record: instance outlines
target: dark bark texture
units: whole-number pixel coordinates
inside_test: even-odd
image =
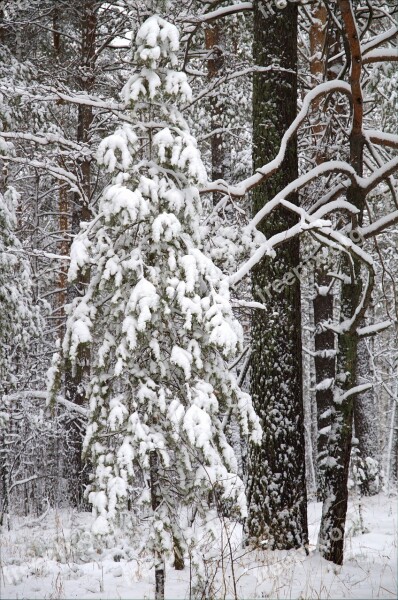
[[[252,271],[252,287],[254,299],[266,305],[266,310],[253,311],[252,328],[251,390],[255,408],[261,420],[264,433],[261,445],[250,447],[250,458],[248,491],[249,501],[248,534],[253,543],[258,544],[267,540],[269,547],[280,549],[298,548],[307,544],[307,525],[303,414],[300,285],[298,278],[289,279],[289,284],[275,284],[290,274],[299,263],[299,239],[293,239],[279,248],[275,259],[264,258]],[[254,60],[257,65],[279,65],[294,72],[275,71],[265,74],[255,74],[253,93],[253,165],[255,170],[270,160],[277,154],[282,136],[296,116],[297,86],[297,5],[291,4],[272,15],[263,12],[261,2],[254,2]],[[253,191],[252,199],[254,215],[289,182],[297,178],[297,141],[293,140],[288,149],[282,168],[263,185]],[[262,222],[259,228],[268,238],[296,223],[296,218],[284,209],[278,209]],[[298,196],[289,196],[289,201],[298,203]]]
[[[325,467],[329,453],[328,445],[334,408],[334,386],[336,374],[336,363],[335,336],[334,332],[327,328],[327,324],[333,322],[334,301],[332,291],[326,292],[330,283],[330,277],[320,270],[317,272],[318,288],[313,302],[314,310],[315,338],[315,345],[316,397],[318,431],[317,442],[317,490],[318,500],[324,500],[325,484]]]
[[[97,15],[98,5],[97,0],[84,0],[81,7],[80,18],[80,35],[81,39],[80,62],[76,84],[83,92],[91,93],[95,84],[96,43],[98,23]],[[74,506],[82,506],[85,486],[88,482],[87,466],[82,456],[82,452],[84,432],[79,417],[74,417],[70,419],[68,435],[70,447],[69,461],[71,471],[70,486],[70,496]],[[85,393],[84,382],[90,370],[90,353],[88,348],[84,346],[79,346],[76,362],[74,366],[68,365],[65,374],[65,397],[81,407],[85,401]],[[75,193],[72,208],[72,234],[76,235],[79,231],[81,222],[90,220],[92,215],[89,206],[91,195],[91,165],[90,160],[83,160],[78,163],[78,176],[81,189],[84,193],[84,201]],[[80,142],[89,142],[90,136],[90,129],[93,119],[93,107],[79,105],[77,113],[77,126],[76,139]],[[82,294],[88,281],[88,274],[80,275],[80,280],[68,288],[68,298],[70,302],[78,295]]]

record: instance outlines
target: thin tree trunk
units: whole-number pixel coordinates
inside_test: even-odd
[[[209,95],[211,126],[211,131],[215,131],[210,137],[211,143],[212,179],[214,181],[225,178],[225,148],[222,130],[223,102],[218,90],[216,90]],[[224,63],[224,57],[222,49],[222,31],[220,23],[216,21],[208,26],[205,31],[205,41],[206,49],[209,53],[209,57],[207,63],[207,68],[209,83],[215,83],[221,75]],[[213,200],[215,205],[219,198],[219,194],[214,193]]]
[[[339,347],[334,405],[334,411],[329,439],[328,460],[324,468],[324,482],[323,495],[324,499],[318,544],[322,557],[339,565],[343,563],[344,549],[344,537],[348,497],[348,489],[347,485],[351,452],[354,396],[350,395],[343,399],[343,394],[355,387],[355,379],[357,355],[357,334],[351,330],[339,335]],[[341,322],[351,318],[358,304],[362,287],[360,265],[356,261],[354,272],[350,272],[349,260],[346,259],[345,274],[350,280],[350,276],[355,281],[342,284],[341,309]]]
[[[162,500],[159,479],[159,458],[156,451],[150,451],[150,475],[151,497],[151,501],[152,511],[155,513],[159,506]],[[155,600],[164,600],[165,588],[165,567],[164,558],[161,553],[157,552],[154,557],[155,561]]]
[[[324,475],[327,481],[319,537],[319,548],[323,557],[337,564],[343,564],[344,548],[344,535],[348,498],[348,476],[352,442],[354,399],[355,395],[352,391],[356,384],[358,352],[358,338],[357,329],[366,309],[366,301],[349,329],[343,330],[338,339],[338,356],[335,399],[335,409],[329,446],[329,464]],[[362,60],[356,24],[350,0],[337,0],[344,27],[345,47],[349,51],[351,66],[350,79],[352,94],[352,126],[350,134],[350,163],[360,177],[363,173],[363,158],[364,138],[362,130],[363,114],[363,102],[361,86]],[[351,262],[346,256],[342,259],[344,280],[341,287],[341,324],[352,318],[359,304],[363,288],[360,262],[354,257]],[[353,182],[347,192],[347,200],[360,210],[356,221],[352,225],[361,225],[364,207],[364,191]]]
[[[335,335],[326,325],[334,319],[334,298],[330,288],[332,280],[327,274],[324,267],[317,267],[315,274],[315,295],[313,300],[315,335],[315,358],[314,362],[316,377],[315,397],[317,413],[317,494],[319,500],[324,500],[325,484],[325,466],[328,460],[328,454],[329,438],[331,430],[331,420],[334,409],[333,399],[336,369]],[[314,86],[320,84],[328,75],[326,71],[326,50],[327,42],[331,43],[330,36],[327,31],[327,10],[323,2],[317,2],[312,9],[313,18],[310,29],[310,52],[311,56],[310,69]],[[314,101],[312,109],[312,132],[315,151],[315,160],[317,164],[323,163],[326,157],[324,149],[325,124],[322,120],[321,107],[321,97]]]
[[[314,87],[322,82],[325,77],[325,49],[327,32],[326,28],[327,22],[327,10],[323,2],[318,2],[313,6],[312,13],[312,20],[309,37],[311,58],[310,61],[310,72],[312,76],[312,83]],[[314,100],[312,107],[312,113],[313,117],[311,130],[313,138],[313,142],[316,149],[315,159],[317,164],[321,164],[325,159],[325,154],[322,148],[323,146],[322,138],[325,131],[325,125],[321,121],[320,114],[321,96]]]
[[[59,252],[61,256],[69,256],[70,244],[68,237],[68,234],[70,230],[69,225],[68,212],[69,208],[68,197],[68,193],[66,187],[61,185],[59,192],[59,231],[61,239],[59,246]],[[57,308],[58,324],[59,338],[62,339],[64,334],[65,318],[65,306],[67,302],[67,289],[68,285],[67,278],[67,273],[68,267],[65,260],[60,266],[57,285],[58,289],[57,300],[58,305]]]
[[[385,470],[385,478],[388,491],[392,488],[395,489],[395,483],[397,479],[397,474],[398,452],[397,453],[398,437],[397,407],[398,399],[398,378],[395,383],[394,392],[389,398],[388,401],[390,417],[387,423],[386,433],[388,433],[388,439],[384,462]],[[393,376],[396,377],[396,372],[394,368]]]
[[[380,461],[378,442],[379,438],[379,425],[378,421],[375,417],[377,413],[374,387],[371,388],[356,396],[354,404],[354,420],[355,436],[358,442],[359,457],[361,461],[361,467],[364,473],[365,479],[361,484],[361,492],[366,495],[371,495],[377,493],[378,489],[373,480],[371,471]],[[358,347],[357,374],[356,379],[358,385],[372,383],[372,370],[367,341],[363,338],[359,340]],[[368,465],[367,460],[375,461],[373,465]],[[370,338],[368,343],[372,343],[373,338]]]
[[[95,0],[85,0],[83,4],[81,26],[81,69],[85,76],[79,77],[77,83],[82,90],[89,94],[93,89],[95,82],[95,58],[97,25],[96,4]],[[80,506],[83,501],[84,488],[87,483],[87,470],[82,455],[83,433],[81,421],[77,415],[70,420],[69,433],[70,449],[69,462],[73,472],[69,482],[73,504]],[[71,401],[80,406],[84,404],[85,400],[84,382],[90,371],[90,351],[85,347],[80,345],[75,364],[66,369],[65,378],[65,395]],[[75,193],[72,209],[72,234],[76,235],[79,231],[81,221],[90,221],[91,213],[89,204],[91,196],[91,165],[90,160],[82,160],[79,165],[78,175],[82,191],[84,192],[84,201]],[[93,107],[78,105],[77,141],[85,143],[89,142],[90,129],[93,119]],[[87,273],[74,285],[68,288],[68,300],[72,301],[75,296],[81,294],[88,282],[88,277]]]
[[[0,470],[2,505],[1,503],[0,522],[0,526],[8,525],[9,523],[8,519],[9,505],[9,459],[6,441],[7,433],[6,427],[3,425],[0,430]]]
[[[328,323],[333,321],[334,303],[333,295],[329,287],[330,277],[318,270],[317,274],[318,282],[316,292],[313,302],[314,310],[315,336],[316,399],[318,428],[317,445],[317,494],[319,500],[324,500],[325,486],[325,466],[328,460],[329,452],[329,442],[334,411],[334,388],[336,373],[335,333],[326,327]]]

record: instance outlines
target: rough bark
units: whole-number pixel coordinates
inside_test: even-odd
[[[267,539],[270,548],[285,549],[306,546],[308,538],[307,528],[302,378],[302,366],[300,284],[297,278],[286,285],[271,287],[275,282],[290,274],[299,263],[299,240],[295,239],[283,245],[274,260],[265,257],[252,272],[252,288],[254,299],[266,304],[266,310],[253,310],[252,327],[251,389],[255,408],[261,419],[264,433],[261,446],[250,446],[248,494],[249,501],[248,534],[254,544],[260,544]],[[261,1],[254,2],[254,38],[253,51],[255,63],[262,66],[279,63],[284,69],[292,69],[292,73],[255,74],[253,92],[253,164],[254,170],[271,160],[277,152],[281,137],[296,116],[297,86],[297,6],[292,4],[272,15],[263,14]],[[293,140],[288,149],[282,168],[262,186],[254,190],[252,197],[254,215],[286,184],[297,177],[297,141]],[[287,228],[295,222],[290,213],[278,209],[260,225],[261,231],[268,237]],[[298,203],[298,196],[290,196],[289,201]]]

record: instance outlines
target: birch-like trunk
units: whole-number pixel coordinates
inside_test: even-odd
[[[156,451],[150,451],[150,481],[151,501],[152,511],[156,512],[162,500],[159,479],[159,458]],[[164,557],[160,552],[156,552],[154,557],[155,565],[155,600],[164,600],[165,594],[165,564]]]

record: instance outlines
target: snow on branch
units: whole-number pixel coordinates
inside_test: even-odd
[[[313,214],[316,211],[321,207],[332,202],[340,196],[346,192],[349,185],[349,179],[338,184],[332,188],[325,194],[318,199],[308,210],[309,214]]]
[[[328,328],[339,334],[353,331],[364,315],[367,306],[371,296],[374,285],[374,270],[372,257],[344,234],[333,229],[330,222],[319,218],[328,212],[327,206],[310,216],[305,210],[283,199],[277,199],[279,195],[266,204],[263,211],[263,218],[278,206],[284,207],[300,216],[300,221],[289,229],[273,236],[261,245],[248,261],[244,263],[237,272],[230,276],[230,284],[234,285],[247,275],[254,266],[266,255],[271,257],[275,256],[274,248],[305,231],[313,230],[316,234],[321,232],[324,244],[325,243],[353,255],[366,266],[368,274],[367,280],[363,288],[361,298],[352,316],[337,327],[327,324]],[[358,210],[348,202],[334,202],[330,210],[345,209],[355,214]],[[256,218],[247,227],[251,227]]]
[[[87,94],[80,93],[72,96],[63,93],[55,88],[50,88],[50,92],[51,91],[60,99],[66,102],[85,105],[90,106],[94,108],[100,108],[112,111],[112,110],[121,111],[125,110],[126,106],[122,103],[109,102],[105,102],[101,100],[96,98],[94,99]]]
[[[344,394],[336,396],[334,400],[335,403],[340,404],[346,399],[352,396],[357,394],[362,393],[367,390],[372,388],[374,386],[370,383],[365,383],[367,384],[362,384],[354,387],[344,393]]]
[[[30,482],[36,480],[40,476],[36,475],[32,475],[32,476],[25,478],[21,480],[14,481],[10,487],[9,486],[8,493],[10,494],[14,488],[20,485],[23,485]]]
[[[367,178],[358,178],[358,185],[363,188],[366,193],[368,193],[376,187],[380,183],[391,175],[398,170],[398,157],[396,157],[387,162],[378,169],[373,172],[372,175]]]
[[[398,61],[398,48],[388,48],[386,49],[378,49],[371,51],[364,56],[363,61],[364,64],[371,63],[389,61]]]
[[[16,140],[21,140],[33,142],[42,145],[55,144],[76,150],[86,156],[90,156],[91,153],[87,146],[69,140],[58,134],[51,133],[49,132],[42,136],[26,133],[19,132],[1,131],[0,137]]]
[[[398,150],[398,135],[397,135],[376,130],[366,130],[364,133],[368,140],[375,144],[393,148]],[[398,60],[398,53],[397,58]]]
[[[374,335],[390,327],[393,322],[390,320],[386,320],[382,322],[381,322],[368,326],[360,328],[357,329],[357,335],[360,337],[366,337]]]
[[[268,310],[267,306],[265,304],[255,301],[248,301],[236,299],[232,299],[232,303],[234,307],[255,309]]]
[[[126,108],[125,104],[105,101],[87,94],[85,93],[77,93],[74,95],[66,94],[59,90],[53,87],[40,87],[38,93],[34,94],[29,92],[26,88],[15,86],[13,88],[13,92],[21,96],[26,101],[28,100],[36,102],[51,102],[62,101],[66,103],[78,104],[88,106],[99,109],[103,109],[111,111],[122,111]],[[5,85],[0,85],[0,91],[6,94],[9,92],[9,88]]]
[[[361,187],[365,184],[366,179],[357,176],[353,167],[344,161],[328,161],[317,166],[295,179],[284,188],[269,202],[257,213],[248,226],[249,229],[256,227],[274,208],[279,202],[294,192],[298,191],[320,176],[328,174],[332,172],[337,173],[344,173],[349,177],[352,183],[355,183]]]
[[[372,50],[377,47],[381,44],[389,41],[398,35],[398,26],[394,26],[388,30],[374,37],[368,42],[362,45],[362,55],[364,56]]]
[[[12,249],[9,254],[18,254],[26,256],[33,256],[47,258],[53,260],[69,261],[71,260],[69,255],[64,255],[52,253],[41,250],[36,249],[28,250],[24,248],[18,249]]]
[[[253,10],[253,6],[252,2],[242,2],[244,3],[234,4],[229,6],[223,7],[208,13],[199,16],[191,15],[185,16],[178,19],[183,22],[197,24],[204,23],[208,23],[220,18],[239,13]]]
[[[229,280],[231,285],[236,284],[247,275],[250,271],[265,255],[270,256],[275,256],[275,248],[290,239],[300,234],[313,228],[318,229],[325,227],[330,227],[330,222],[318,219],[311,216],[303,209],[281,198],[275,198],[265,205],[266,215],[279,206],[283,206],[292,212],[294,212],[300,216],[300,221],[290,228],[280,233],[276,234],[264,242],[244,264],[239,268],[237,272],[230,276]],[[248,231],[253,227],[252,222],[248,227]]]
[[[398,223],[398,210],[381,217],[366,227],[358,228],[358,233],[366,239],[368,239],[382,233],[392,226]]]
[[[258,212],[248,225],[248,229],[250,230],[257,226],[279,203],[292,193],[298,191],[312,181],[320,176],[333,172],[346,174],[350,179],[353,184],[361,188],[367,193],[373,189],[383,180],[395,172],[398,168],[398,157],[395,157],[378,169],[368,178],[358,176],[352,166],[343,161],[328,161],[317,166],[297,178],[289,184],[282,190]],[[322,215],[336,209],[348,210],[352,213],[358,212],[353,205],[344,201],[332,201],[312,213],[314,215]],[[305,213],[308,217],[310,213]]]
[[[229,186],[224,180],[218,180],[212,183],[208,186],[200,190],[201,194],[217,192],[226,193],[232,197],[241,197],[245,196],[247,192],[273,175],[280,167],[283,161],[288,143],[297,131],[307,116],[312,102],[319,97],[330,93],[339,92],[351,96],[351,88],[348,83],[341,81],[333,80],[318,85],[305,96],[301,109],[293,122],[283,136],[278,154],[272,161],[262,167],[253,175],[234,186]],[[351,169],[350,174],[355,173],[354,170],[345,163],[340,163]]]
[[[373,262],[371,258],[367,265],[368,269],[368,275],[367,280],[363,288],[361,298],[355,309],[355,310],[351,317],[343,321],[337,326],[335,326],[329,323],[325,323],[325,328],[330,330],[339,335],[349,333],[358,332],[356,325],[360,323],[365,314],[366,309],[369,304],[374,286],[374,270],[372,262]],[[358,252],[352,252],[356,254],[358,258]],[[363,255],[367,253],[362,252]]]
[[[39,169],[42,169],[47,171],[56,178],[62,181],[68,182],[71,186],[70,191],[76,192],[84,200],[84,195],[80,189],[78,184],[79,182],[77,176],[69,171],[48,162],[43,162],[33,159],[21,158],[8,155],[0,155],[0,160],[9,161]]]
[[[47,401],[48,397],[48,392],[46,391],[29,390],[22,392],[17,392],[9,395],[5,395],[2,397],[4,401],[12,401],[31,398]],[[59,395],[56,395],[56,402],[66,408],[70,411],[79,413],[83,416],[87,416],[87,410],[83,407],[76,404],[66,399]]]

